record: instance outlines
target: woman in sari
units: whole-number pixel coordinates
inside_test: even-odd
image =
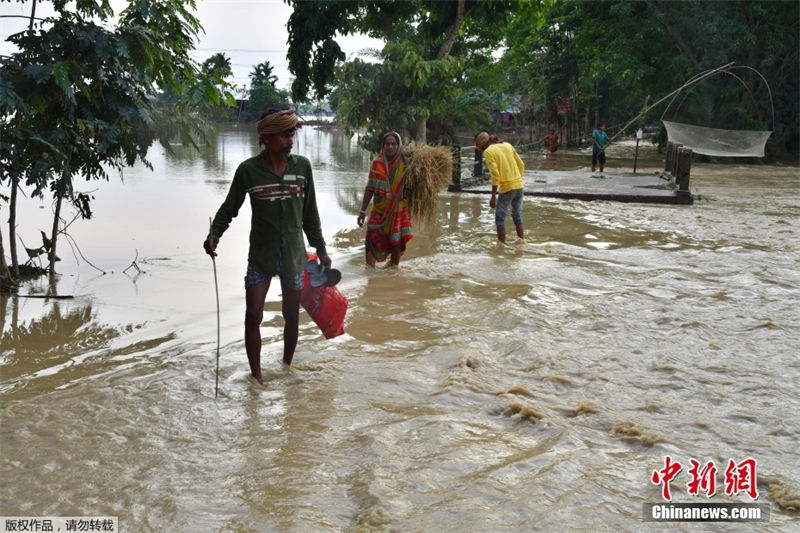
[[[371,266],[375,266],[376,262],[384,262],[389,256],[391,265],[397,266],[406,248],[406,242],[413,237],[411,221],[407,202],[404,198],[404,185],[406,164],[400,152],[401,139],[397,132],[389,132],[382,136],[381,150],[376,159],[372,162],[357,222],[360,227],[365,223],[367,205],[372,201],[372,207],[367,225],[366,242],[366,263]]]

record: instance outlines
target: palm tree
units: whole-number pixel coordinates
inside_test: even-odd
[[[252,72],[249,75],[252,87],[254,88],[266,85],[274,87],[278,80],[277,76],[273,74],[273,68],[267,60],[265,62],[255,65]]]
[[[203,72],[207,75],[217,76],[220,79],[225,79],[233,75],[230,59],[223,53],[217,53],[205,60],[202,65]]]

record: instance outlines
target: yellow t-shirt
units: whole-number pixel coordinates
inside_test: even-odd
[[[490,173],[492,186],[498,186],[498,193],[503,193],[524,187],[523,173],[524,171],[524,164],[512,145],[506,142],[492,144],[484,150],[483,155]]]

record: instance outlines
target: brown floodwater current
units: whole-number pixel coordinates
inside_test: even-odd
[[[800,254],[800,174],[797,166],[694,163],[691,173],[695,205],[679,206],[525,198],[526,245],[498,246],[487,196],[442,192],[434,225],[417,229],[399,268],[367,268],[363,263],[363,230],[355,225],[370,156],[336,130],[308,127],[301,129],[294,150],[312,159],[326,240],[349,305],[345,335],[327,341],[304,311],[294,366],[283,368],[279,287],[270,288],[262,327],[264,388],[249,379],[243,341],[243,289],[249,221],[247,202],[222,240],[216,262],[220,304],[219,397],[214,396],[217,341],[214,271],[200,244],[239,161],[257,152],[253,132],[246,128],[222,130],[214,148],[205,153],[150,151],[154,172],[138,165],[104,182],[79,184],[94,196],[94,220],[73,222],[59,245],[59,279],[24,284],[19,293],[41,295],[52,289],[73,299],[0,298],[0,473],[0,516],[117,516],[121,531],[287,532],[428,531],[486,532],[577,530],[624,531],[800,531],[800,361]],[[667,455],[685,466],[670,484],[674,503],[762,503],[770,521],[734,524],[643,521],[643,504],[666,503],[652,473],[664,468]],[[49,202],[26,201],[21,206],[19,232],[27,247],[36,246],[52,215]],[[529,169],[588,170],[590,153],[568,149],[549,159],[540,151],[523,154]],[[725,466],[750,459],[757,461],[757,500],[744,492],[725,494]],[[689,494],[689,460],[717,465],[717,494]],[[606,173],[631,172],[634,152],[630,143],[610,147]],[[638,153],[638,173],[662,169],[663,157],[644,144]]]

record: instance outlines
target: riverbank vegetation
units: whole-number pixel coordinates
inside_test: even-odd
[[[450,1],[411,0],[406,2],[310,2],[291,0],[294,10],[289,22],[289,66],[295,78],[291,93],[295,101],[329,98],[343,125],[351,131],[366,130],[374,135],[388,124],[420,141],[447,142],[460,124],[473,129],[489,127],[516,133],[520,143],[538,144],[550,128],[558,130],[566,145],[579,145],[602,120],[613,135],[649,105],[683,85],[691,76],[732,62],[753,69],[736,76],[719,75],[679,95],[667,118],[681,118],[690,123],[714,128],[772,130],[767,157],[797,156],[798,146],[798,43],[797,2],[699,1],[676,2],[659,0],[537,1]],[[387,45],[370,56],[346,61],[335,37],[357,32],[384,39]],[[644,113],[626,133],[658,124],[666,104]]]
[[[91,218],[91,196],[75,189],[76,180],[108,179],[108,169],[121,169],[138,161],[149,165],[145,155],[155,141],[167,147],[176,138],[189,145],[208,142],[209,116],[213,109],[234,103],[218,70],[200,68],[190,56],[200,24],[191,12],[192,3],[170,0],[131,2],[120,14],[115,26],[110,25],[114,15],[107,1],[80,0],[74,3],[53,2],[55,16],[43,20],[36,17],[36,2],[32,2],[28,30],[8,37],[19,52],[0,58],[3,73],[0,82],[0,178],[8,194],[2,193],[2,214],[8,213],[8,248],[11,262],[6,266],[4,242],[0,237],[0,253],[4,258],[0,280],[4,286],[12,286],[42,253],[46,254],[49,274],[54,274],[59,240],[65,230],[62,212],[65,203],[71,203],[83,218]],[[53,198],[53,222],[40,247],[25,248],[29,259],[23,262],[17,250],[16,215],[18,194]]]
[[[76,180],[108,179],[108,171],[147,161],[146,152],[156,141],[166,147],[177,139],[189,146],[207,143],[215,120],[254,122],[263,108],[287,103],[308,112],[324,107],[333,111],[339,124],[348,132],[362,132],[362,146],[374,151],[379,133],[390,125],[417,143],[444,144],[456,142],[458,131],[495,130],[522,145],[538,146],[549,129],[557,130],[566,146],[582,144],[597,122],[605,121],[610,132],[630,134],[638,128],[658,129],[665,106],[648,106],[682,85],[689,77],[732,62],[750,68],[742,74],[715,77],[680,94],[668,117],[707,127],[772,130],[766,157],[797,160],[799,119],[798,20],[796,2],[620,0],[577,1],[537,0],[407,0],[402,2],[285,0],[294,9],[287,25],[289,69],[294,78],[290,91],[277,88],[272,66],[266,61],[253,66],[249,88],[236,88],[227,81],[232,76],[230,60],[220,52],[199,65],[190,57],[201,27],[193,13],[194,3],[177,0],[136,0],[116,16],[106,0],[80,0],[74,3],[52,2],[56,16],[39,20],[33,1],[27,30],[9,37],[19,52],[0,58],[2,73],[0,80],[0,211],[8,220],[8,240],[0,230],[0,284],[10,285],[46,256],[48,273],[54,274],[59,238],[66,234],[63,206],[70,203],[82,218],[91,218],[91,195],[76,189]],[[16,227],[17,195],[53,198],[53,226],[20,257]],[[356,32],[379,38],[385,46],[348,60],[336,39]]]

